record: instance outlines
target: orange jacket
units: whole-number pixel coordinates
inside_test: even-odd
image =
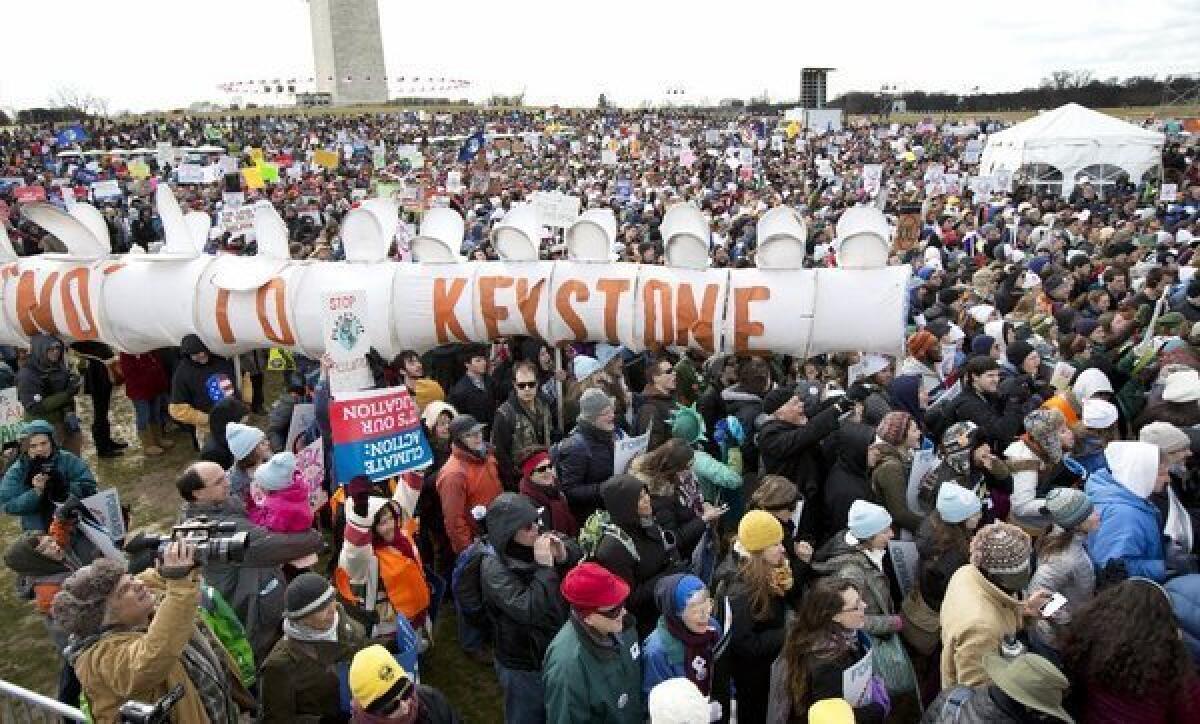
[[[456,554],[467,548],[478,534],[478,529],[470,511],[477,506],[487,507],[502,491],[496,460],[490,452],[483,461],[454,444],[450,457],[439,473],[436,483],[436,487],[441,501],[445,527],[453,549]]]

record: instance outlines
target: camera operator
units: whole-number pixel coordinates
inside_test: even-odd
[[[127,573],[124,563],[103,558],[74,572],[64,583],[52,602],[51,615],[72,637],[66,656],[75,669],[89,703],[93,722],[102,723],[119,721],[118,709],[128,700],[154,701],[181,683],[185,693],[174,709],[173,721],[222,723],[237,719],[236,695],[243,702],[250,701],[238,679],[234,662],[210,630],[196,618],[200,596],[199,575],[194,563],[194,546],[177,540],[169,544],[157,566],[134,577]],[[151,590],[163,591],[159,601]]]
[[[293,534],[272,533],[250,522],[242,500],[229,496],[229,479],[225,470],[215,463],[202,461],[190,465],[177,480],[175,484],[184,501],[180,519],[204,517],[213,522],[234,522],[238,533],[247,533],[242,561],[210,562],[204,566],[204,579],[222,595],[238,615],[245,627],[256,661],[263,661],[278,638],[284,611],[286,582],[282,569],[283,564],[322,549],[321,536],[314,530]]]
[[[63,503],[72,494],[81,500],[96,493],[96,482],[93,474],[84,461],[69,451],[58,447],[54,426],[43,420],[33,420],[22,428],[21,453],[0,482],[0,502],[7,513],[20,516],[22,529],[28,531],[48,531],[53,518],[55,503]]]

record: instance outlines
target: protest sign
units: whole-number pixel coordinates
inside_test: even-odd
[[[906,502],[911,512],[923,514],[919,503],[918,494],[921,482],[929,472],[936,468],[940,461],[934,450],[927,449],[914,450],[906,492]]]
[[[313,162],[316,166],[331,170],[336,170],[340,164],[338,153],[324,150],[316,150],[313,155]]]
[[[45,202],[47,198],[45,188],[39,185],[22,186],[11,189],[13,196],[16,202],[21,203],[26,203]]]
[[[843,698],[853,707],[861,707],[869,702],[870,682],[874,671],[873,662],[873,652],[869,651],[864,657],[852,666],[844,670],[842,679],[843,683]]]
[[[215,165],[203,165],[191,163],[183,163],[177,169],[177,181],[181,184],[200,184],[215,183],[220,180],[223,175],[219,166]]]
[[[624,474],[635,457],[648,449],[650,430],[638,437],[628,437],[615,441],[614,450],[614,475]]]
[[[321,297],[322,321],[326,352],[332,358],[333,364],[329,371],[330,393],[336,397],[372,386],[372,378],[366,356],[370,349],[367,310],[367,292],[361,289],[348,291],[324,292]]]
[[[373,481],[383,480],[403,472],[425,466],[432,462],[432,453],[422,430],[416,405],[404,386],[365,392],[333,400],[330,405],[330,418],[334,446],[333,457],[337,484],[343,485],[356,475],[365,475]]]
[[[617,157],[617,153],[612,150],[606,149],[601,151],[601,164],[612,166],[617,165],[618,160]]]
[[[868,164],[863,167],[863,187],[867,194],[873,197],[879,193],[881,189],[883,167],[879,164]]]
[[[248,189],[261,189],[265,187],[264,179],[261,171],[259,167],[249,167],[241,170],[242,176],[245,184]]]
[[[291,419],[285,443],[285,450],[296,452],[296,440],[301,439],[301,445],[305,444],[301,436],[315,422],[315,406],[311,403],[298,403],[293,406]]]
[[[149,177],[151,172],[148,164],[141,161],[132,161],[127,166],[130,177],[136,180],[143,180]]]
[[[244,236],[248,239],[252,239],[254,235],[254,225],[255,205],[241,205],[230,208],[222,208],[218,216],[218,227],[233,236]]]
[[[888,550],[897,581],[903,596],[907,596],[916,583],[919,569],[919,554],[916,541],[891,540],[888,544]]]
[[[445,188],[450,192],[455,194],[459,193],[463,190],[462,175],[460,171],[452,170],[447,173],[445,183]]]
[[[293,471],[293,481],[303,484],[310,492],[310,502],[313,502],[313,498],[319,490],[322,494],[325,471],[324,466],[323,443],[322,438],[318,438],[295,454],[296,461]]]
[[[158,142],[156,145],[156,160],[160,166],[172,165],[176,162],[177,152],[174,146],[168,142]]]
[[[993,190],[1005,193],[1011,192],[1012,188],[1013,174],[1012,170],[1002,169],[995,169],[992,174],[993,184]]]
[[[1060,392],[1064,392],[1070,387],[1071,381],[1076,371],[1074,366],[1067,362],[1063,361],[1059,361],[1055,366],[1050,381],[1050,385]]]
[[[81,500],[81,502],[95,520],[96,526],[105,532],[112,541],[119,541],[124,538],[126,531],[125,523],[121,509],[118,491],[111,487]]]
[[[294,357],[290,350],[275,347],[270,349],[268,357],[267,368],[270,371],[288,371],[296,369]]]
[[[624,202],[629,200],[632,195],[632,182],[628,179],[619,179],[616,183],[615,189],[618,200]]]
[[[714,130],[710,129],[705,131],[705,143],[709,145],[716,145],[720,143],[720,134],[719,130]]]
[[[24,423],[24,417],[25,411],[18,398],[16,387],[10,387],[0,390],[0,444],[6,444],[17,441],[20,437],[20,433]]]
[[[1178,195],[1178,185],[1173,183],[1164,183],[1161,187],[1159,198],[1161,202],[1168,203],[1177,201]]]
[[[120,199],[124,195],[121,189],[119,180],[106,180],[96,182],[92,184],[92,192],[93,198],[99,201]]]
[[[531,194],[530,200],[538,214],[539,221],[542,225],[558,228],[565,228],[571,225],[579,216],[580,200],[578,196],[568,195],[558,191],[546,192],[539,191]]]

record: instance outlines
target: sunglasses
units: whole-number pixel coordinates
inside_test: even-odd
[[[552,469],[552,466],[549,464],[542,464],[544,465],[539,465],[532,470],[533,474],[538,474],[546,472]]]
[[[514,386],[518,389],[533,389],[537,387],[537,382],[517,382]]]
[[[614,608],[605,610],[606,609],[596,609],[594,612],[603,617],[611,620],[615,620],[621,617],[625,611],[625,607],[623,605],[619,605]]]

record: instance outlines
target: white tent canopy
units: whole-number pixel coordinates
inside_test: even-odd
[[[1085,175],[1091,183],[1102,186],[1112,183],[1119,174],[1126,173],[1136,184],[1147,171],[1160,167],[1165,137],[1163,133],[1151,131],[1073,103],[1039,115],[989,137],[981,156],[980,173],[987,175],[999,170],[1007,170],[1025,178],[1025,182],[1043,186],[1061,184],[1061,193],[1066,197]]]

